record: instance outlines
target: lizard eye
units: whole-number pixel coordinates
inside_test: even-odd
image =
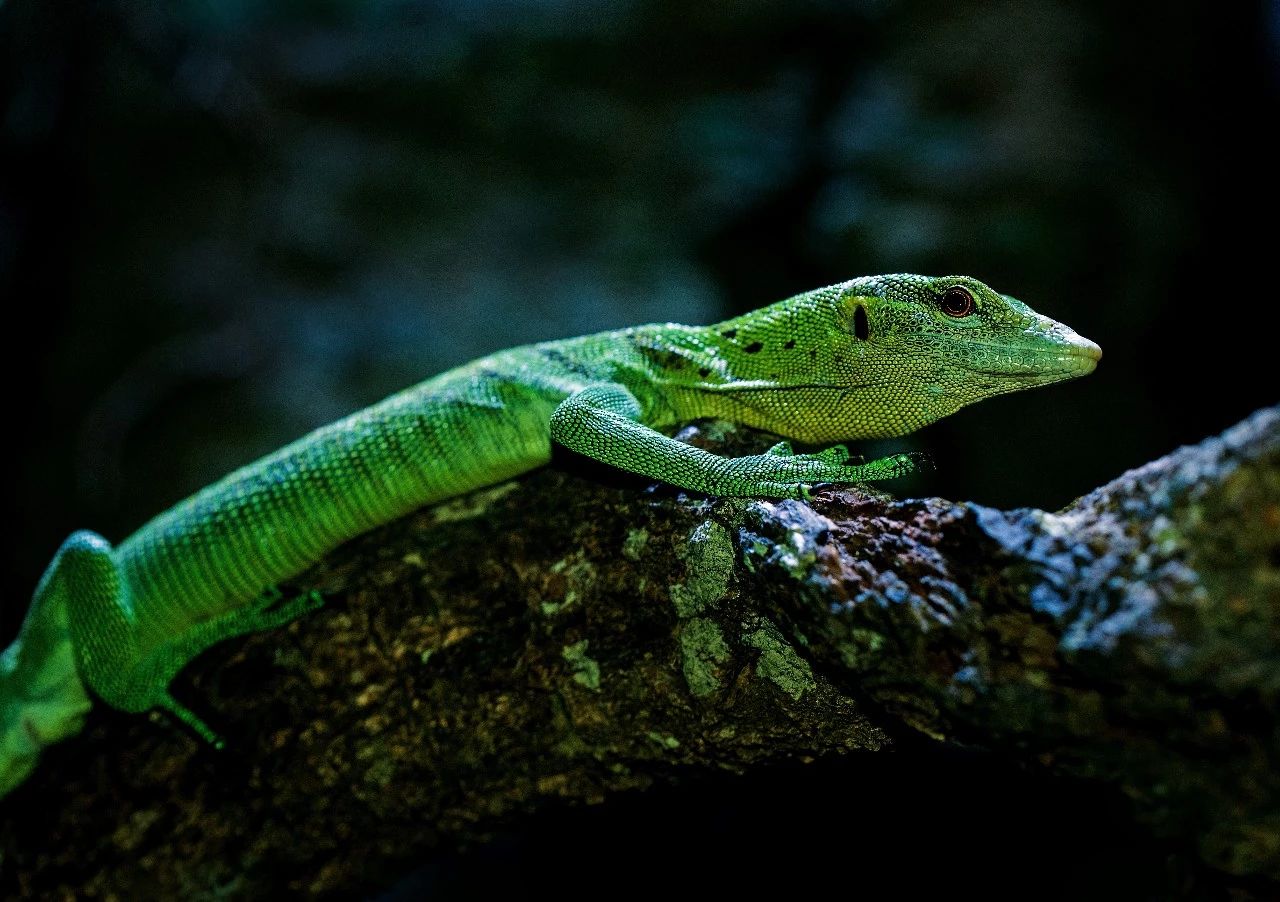
[[[941,301],[941,308],[946,315],[955,318],[967,317],[975,312],[976,304],[973,296],[969,290],[961,286],[952,286],[943,293]]]

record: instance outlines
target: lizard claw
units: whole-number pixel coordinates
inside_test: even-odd
[[[904,466],[908,467],[910,472],[925,470],[935,470],[936,468],[930,456],[923,452],[907,452],[895,456]]]

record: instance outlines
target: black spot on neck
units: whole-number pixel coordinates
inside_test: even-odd
[[[854,322],[854,333],[856,338],[864,341],[869,339],[870,335],[870,328],[869,319],[862,304],[858,304],[855,309]]]
[[[790,339],[784,343],[783,348],[789,350],[795,348],[796,344],[796,339]]]
[[[653,345],[640,345],[639,349],[642,354],[654,367],[671,371],[677,371],[685,368],[690,362],[677,351]]]
[[[760,341],[755,341],[743,348],[744,353],[753,354],[757,353],[763,349],[763,345]]]
[[[582,362],[575,359],[556,348],[552,347],[544,350],[545,359],[571,373],[582,376],[590,376],[589,370]],[[496,376],[501,379],[506,377]]]
[[[730,339],[734,339],[737,334],[737,329],[728,329],[721,333],[723,337]]]
[[[710,374],[710,368],[703,367],[698,370],[700,376],[704,378],[708,377]]]

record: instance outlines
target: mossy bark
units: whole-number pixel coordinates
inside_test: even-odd
[[[854,490],[824,490],[812,504],[701,499],[578,466],[560,466],[402,519],[346,545],[286,589],[325,592],[326,608],[283,629],[216,647],[191,665],[175,684],[176,693],[224,731],[229,749],[217,753],[164,721],[96,709],[84,735],[49,750],[36,773],[0,809],[0,893],[206,898],[369,891],[397,861],[411,861],[440,846],[481,840],[498,825],[553,802],[589,802],[708,769],[742,771],[780,761],[887,748],[906,731],[996,748],[1034,763],[1119,785],[1151,828],[1192,842],[1209,865],[1266,882],[1280,879],[1280,410],[1270,408],[1222,435],[1125,475],[1061,512],[1003,511],[934,499],[902,501]],[[720,447],[758,439],[716,429],[687,436]]]

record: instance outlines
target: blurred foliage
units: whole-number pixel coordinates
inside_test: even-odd
[[[652,320],[706,322],[852,275],[893,271],[973,273],[1102,343],[1108,357],[1088,381],[986,403],[900,443],[933,451],[941,469],[893,490],[1053,508],[1126,468],[1225,426],[1276,394],[1272,384],[1244,379],[1249,358],[1268,359],[1277,318],[1266,290],[1277,177],[1271,153],[1250,124],[1276,121],[1276,14],[1265,5],[1036,0],[1020,2],[620,2],[467,0],[275,3],[146,0],[63,4],[13,0],[0,10],[5,186],[0,211],[0,286],[14,311],[7,399],[17,439],[9,522],[22,527],[6,551],[4,631],[13,628],[38,574],[65,533],[92,526],[115,540],[184,494],[315,426],[446,367],[502,346]]]

